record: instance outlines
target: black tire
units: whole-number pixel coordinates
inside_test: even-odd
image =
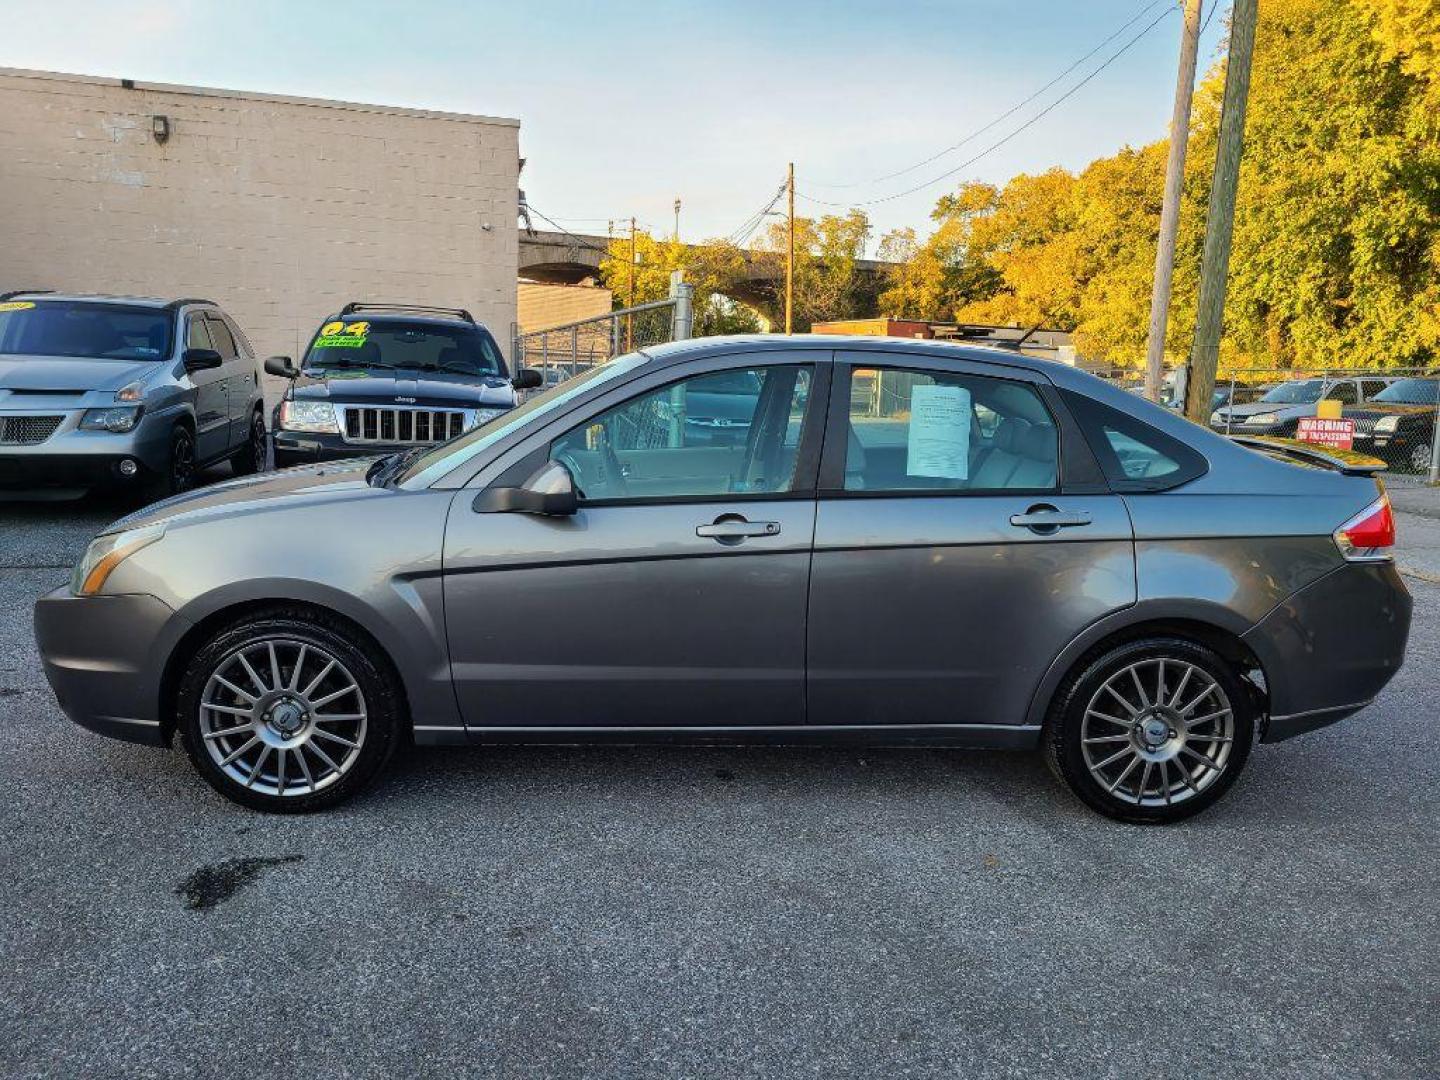
[[[235,475],[249,475],[265,471],[268,464],[269,438],[262,412],[257,409],[252,412],[245,446],[232,457],[232,469]]]
[[[142,492],[146,502],[152,502],[183,493],[193,487],[196,469],[194,437],[186,426],[178,425],[172,432],[163,472],[150,479]]]
[[[1251,688],[1226,660],[1208,648],[1187,639],[1157,636],[1130,641],[1085,658],[1057,691],[1042,736],[1043,753],[1052,771],[1087,805],[1110,818],[1134,823],[1164,824],[1188,818],[1214,804],[1230,789],[1243,769],[1254,739],[1257,705]],[[1169,709],[1165,702],[1194,695],[1194,685],[1205,687],[1204,678],[1184,674],[1188,666],[1212,680],[1223,696],[1204,696],[1187,717],[1194,730],[1175,717],[1187,701]],[[1111,699],[1107,684],[1118,676],[1137,683],[1129,706]],[[1225,716],[1203,722],[1202,709],[1214,710],[1228,702],[1228,736]],[[1128,750],[1136,762],[1123,756],[1097,776],[1094,767],[1110,759],[1112,749],[1116,756]],[[1113,781],[1126,767],[1134,770],[1112,790],[1100,777]],[[1154,707],[1131,715],[1127,710],[1152,697]],[[1107,710],[1132,723],[1129,728],[1106,718]],[[1148,777],[1156,776],[1156,795],[1147,800]],[[1178,765],[1183,765],[1191,785],[1182,787]],[[1082,743],[1088,729],[1094,746]],[[1157,678],[1167,690],[1154,692]],[[1153,749],[1147,739],[1165,740]],[[1212,765],[1200,764],[1199,757],[1212,759]],[[1162,795],[1160,776],[1167,779]],[[1194,680],[1181,687],[1181,678]],[[1169,726],[1168,739],[1160,726]]]
[[[218,630],[191,658],[177,692],[176,732],[198,773],[225,798],[257,810],[279,813],[304,813],[327,809],[344,802],[371,783],[389,761],[405,729],[403,699],[389,665],[376,649],[343,620],[310,610],[283,607],[244,617]],[[261,737],[259,746],[233,763],[236,770],[244,771],[277,734],[268,722],[238,716],[234,723],[255,725],[230,739],[217,739],[214,733],[221,714],[200,708],[213,674],[232,661],[239,649],[267,649],[272,641],[278,650],[282,689],[271,692],[285,695],[290,684],[310,681],[327,656],[340,662],[332,679],[352,678],[360,696],[342,698],[341,708],[358,709],[365,719],[358,727],[334,726],[330,731],[356,741],[358,749],[350,750],[310,737],[318,726],[309,717],[323,712],[320,708],[303,710],[308,717],[294,737],[306,740],[298,746],[280,745],[291,737],[281,735],[256,770],[259,782],[249,787],[212,756],[211,745],[226,757],[253,734]],[[326,747],[341,770],[324,780]],[[266,681],[275,682],[267,667],[252,664]],[[277,765],[283,748],[290,758],[289,770]],[[315,694],[323,697],[335,683],[325,682]],[[203,726],[209,724],[211,740],[205,740]],[[287,794],[258,789],[283,787]],[[295,673],[295,657],[303,674]],[[232,703],[245,707],[238,695]]]

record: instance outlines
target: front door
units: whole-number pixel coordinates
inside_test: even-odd
[[[899,354],[867,353],[837,364],[818,508],[809,613],[809,717],[813,724],[892,725],[1014,725],[1024,723],[1031,696],[1052,659],[1090,623],[1136,599],[1132,531],[1122,500],[1096,481],[1067,485],[1060,447],[1081,449],[1062,437],[1053,392],[1028,372],[984,364],[933,363]]]
[[[731,362],[717,374],[721,357],[678,377],[653,377],[640,389],[623,388],[587,409],[583,419],[560,422],[519,463],[525,468],[548,459],[566,464],[582,497],[573,518],[475,511],[476,489],[460,491],[450,513],[445,542],[445,613],[455,687],[465,721],[472,729],[530,727],[723,727],[803,724],[805,620],[815,507],[813,489],[821,417],[807,424],[817,373],[826,363]]]
[[[219,368],[195,371],[186,375],[194,387],[195,395],[194,403],[196,426],[196,457],[201,462],[206,462],[226,454],[230,444],[230,424],[228,394],[226,378],[227,369],[223,364]],[[192,313],[187,317],[186,336],[186,348],[218,349],[210,335],[204,314]]]

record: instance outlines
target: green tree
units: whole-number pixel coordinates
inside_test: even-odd
[[[630,238],[614,238],[601,265],[601,280],[612,292],[616,308],[664,299],[669,295],[671,272],[683,269],[686,281],[694,287],[694,335],[758,332],[762,323],[755,312],[730,298],[735,283],[743,279],[748,271],[746,252],[725,240],[710,240],[693,246],[639,232],[636,237],[633,288],[630,270]]]

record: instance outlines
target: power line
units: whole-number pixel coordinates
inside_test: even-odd
[[[611,254],[606,248],[602,248],[575,234],[566,229],[557,222],[540,211],[531,204],[527,207],[534,214],[564,235],[575,241],[581,246],[607,256]]]
[[[840,207],[858,207],[880,204],[911,195],[952,177],[990,154],[1039,121],[1095,78],[1169,16],[1175,9],[1167,7],[1165,11],[1101,64],[1063,94],[1024,123],[977,154],[942,174],[902,191],[866,200],[848,202],[822,199],[801,193],[797,193],[806,201],[820,205]]]
[[[742,246],[759,227],[767,216],[787,190],[788,181],[781,183],[776,192],[766,204],[758,211],[749,217],[725,238],[730,243],[736,246]]]
[[[901,169],[869,179],[842,183],[827,183],[815,182],[817,187],[840,189],[871,185],[911,173],[943,157],[976,139],[1040,97],[1074,71],[1085,63],[1156,7],[1171,0],[1151,0],[1143,8],[1088,52],[1028,97],[980,128],[968,134],[957,142],[920,161]]]

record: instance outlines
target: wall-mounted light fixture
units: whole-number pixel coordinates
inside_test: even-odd
[[[156,142],[163,145],[170,138],[171,129],[169,117],[163,115],[152,115],[152,134]]]

